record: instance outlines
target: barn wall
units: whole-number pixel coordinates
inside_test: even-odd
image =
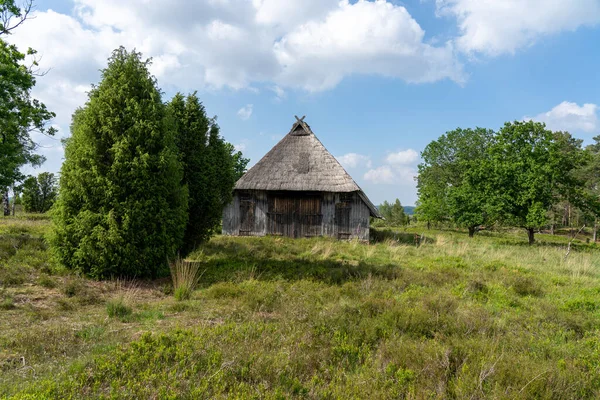
[[[236,236],[241,234],[247,236],[264,236],[266,233],[266,218],[268,204],[266,192],[262,191],[250,191],[240,192],[236,191],[233,197],[233,201],[224,209],[223,213],[222,234]],[[240,205],[244,200],[253,202],[254,218],[254,222],[251,227],[242,227],[242,216],[240,212]],[[242,232],[239,231],[243,228]],[[245,230],[247,228],[251,229]]]
[[[234,193],[233,200],[230,204],[225,207],[223,211],[222,228],[222,235],[237,236],[239,233],[239,209],[240,207],[239,202],[239,198],[236,193]]]
[[[369,240],[369,227],[371,212],[365,203],[357,193],[328,193],[332,196],[328,200],[328,219],[331,223],[327,226],[324,226],[324,231],[327,230],[327,236],[337,237],[339,239],[348,239]],[[339,207],[345,204],[349,209],[347,217],[347,225],[343,227],[341,225]]]
[[[323,222],[322,227],[322,235],[324,236],[337,237],[337,232],[335,224],[335,213],[336,193],[324,193],[322,205]]]
[[[323,193],[321,206],[322,222],[318,231],[323,236],[335,237],[341,239],[348,239],[369,240],[369,232],[370,210],[357,193]],[[224,209],[223,216],[223,235],[231,235],[263,236],[268,233],[269,225],[269,218],[274,218],[269,213],[269,205],[268,192],[262,191],[251,191],[241,192],[235,191],[233,202]],[[242,217],[240,213],[240,206],[243,201],[249,201],[253,202],[254,221],[251,227],[247,226],[240,232],[242,225]],[[290,234],[291,229],[284,228],[282,232],[286,235]]]

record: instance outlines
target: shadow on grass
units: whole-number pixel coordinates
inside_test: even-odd
[[[384,262],[370,262],[352,260],[324,258],[320,260],[298,251],[296,247],[288,252],[282,252],[281,248],[272,248],[279,244],[274,242],[269,243],[262,237],[258,242],[250,238],[247,244],[241,241],[212,241],[201,247],[202,256],[197,258],[203,259],[201,267],[204,271],[202,277],[202,286],[209,286],[215,283],[226,281],[240,281],[248,279],[265,280],[263,281],[281,279],[290,281],[307,279],[319,281],[329,284],[342,284],[348,281],[359,280],[371,276],[389,280],[396,279],[404,275],[406,271],[402,266]],[[287,243],[291,248],[295,245]]]

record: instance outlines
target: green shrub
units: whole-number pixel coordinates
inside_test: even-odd
[[[101,82],[90,91],[88,102],[73,115],[70,137],[65,146],[65,160],[62,165],[60,179],[60,194],[52,213],[54,228],[51,241],[56,256],[64,266],[96,278],[125,277],[154,277],[168,274],[168,260],[173,259],[182,243],[187,219],[187,187],[182,184],[183,172],[175,142],[173,129],[165,118],[166,113],[156,81],[148,70],[150,61],[144,61],[139,53],[127,51],[121,47],[112,53],[107,68],[103,70]]]

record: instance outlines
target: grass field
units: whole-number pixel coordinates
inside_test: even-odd
[[[369,398],[457,399],[498,398],[579,399],[600,397],[600,247],[577,240],[566,261],[567,237],[537,235],[538,245],[527,247],[525,232],[482,232],[470,240],[464,232],[425,231],[426,238],[420,248],[413,245],[413,230],[388,233],[384,242],[370,245],[321,239],[243,238],[216,237],[191,256],[202,265],[200,286],[187,301],[175,301],[169,280],[97,282],[74,276],[53,263],[43,237],[51,227],[45,217],[0,218],[0,398],[315,398],[324,399]]]

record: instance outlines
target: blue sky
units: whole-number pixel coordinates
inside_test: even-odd
[[[35,18],[23,24],[10,39],[20,47],[35,47],[42,56],[41,67],[50,71],[38,81],[34,94],[58,115],[54,123],[60,130],[59,138],[67,136],[72,110],[84,104],[89,85],[96,82],[111,50],[120,45],[135,48],[154,59],[153,71],[168,100],[176,91],[189,92],[197,90],[210,115],[217,115],[224,137],[239,148],[255,163],[291,128],[295,115],[305,115],[314,132],[375,203],[398,198],[407,206],[417,201],[414,177],[419,154],[428,143],[454,127],[484,127],[497,129],[506,121],[528,118],[546,122],[551,129],[567,130],[587,143],[600,132],[598,109],[600,91],[600,0],[409,0],[405,1],[273,0],[152,0],[37,0]],[[40,170],[59,171],[63,153],[59,140],[39,138],[48,161]]]

